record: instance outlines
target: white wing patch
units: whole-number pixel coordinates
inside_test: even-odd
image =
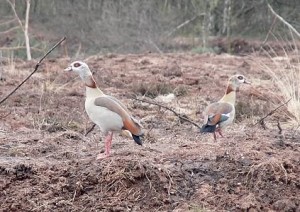
[[[228,114],[222,114],[223,116],[227,116],[229,118],[230,117],[230,113],[226,113]]]

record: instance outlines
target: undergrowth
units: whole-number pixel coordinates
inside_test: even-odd
[[[282,114],[298,126],[300,125],[300,62],[300,58],[296,55],[299,55],[298,45],[298,41],[291,32],[290,39],[286,41],[285,38],[281,37],[279,38],[273,35],[278,42],[279,43],[289,43],[288,48],[282,44],[282,51],[278,52],[271,47],[267,50],[263,49],[263,51],[269,58],[272,62],[272,65],[268,65],[262,62],[260,62],[261,69],[269,75],[275,84],[277,88],[277,99],[270,100],[276,102],[281,102],[285,106],[287,110]]]

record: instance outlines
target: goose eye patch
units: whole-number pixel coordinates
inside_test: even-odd
[[[237,77],[239,80],[243,80],[243,76],[239,76]]]
[[[76,63],[75,62],[74,67],[78,67],[82,64],[79,63]]]

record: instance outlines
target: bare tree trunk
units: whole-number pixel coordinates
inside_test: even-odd
[[[222,34],[225,35],[226,33],[227,43],[227,48],[228,52],[231,52],[230,38],[231,32],[231,0],[225,0],[223,15],[223,23]]]
[[[229,40],[231,32],[231,0],[226,0],[226,1],[228,5],[227,4],[228,8],[227,12],[228,10],[227,18],[226,23],[227,21],[227,31],[226,36]]]
[[[231,6],[231,0],[225,0],[224,4],[223,15],[223,21],[222,34],[225,35],[225,34],[228,35],[228,31],[230,34],[230,22]]]
[[[24,33],[25,41],[26,48],[27,60],[31,60],[32,59],[31,55],[29,39],[28,30],[29,18],[30,4],[30,0],[26,0],[26,9],[25,24],[25,28],[22,23],[22,22],[19,17],[16,11],[15,6],[15,2],[10,1],[12,0],[7,0],[7,1],[10,5],[19,24],[21,28]]]
[[[202,47],[205,48],[206,48],[207,44],[207,30],[206,23],[207,15],[206,13],[203,19],[202,28]]]
[[[210,7],[210,3],[209,0],[205,0],[205,13],[203,18],[202,27],[202,47],[205,48],[207,47],[207,41],[210,29],[209,24],[211,13]]]
[[[26,0],[26,8],[25,25],[24,32],[25,40],[26,50],[27,56],[27,60],[31,60],[32,59],[31,54],[29,39],[28,30],[29,20],[30,4],[30,0]]]
[[[92,2],[93,4],[92,0],[88,0],[87,6],[88,4],[87,8],[88,6],[88,11],[91,11],[93,7],[92,6]]]

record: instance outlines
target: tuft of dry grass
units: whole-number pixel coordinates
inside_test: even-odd
[[[261,178],[267,177],[268,180],[282,181],[286,183],[287,183],[288,179],[288,175],[286,170],[284,167],[284,162],[276,158],[272,157],[271,159],[265,160],[260,163],[256,165],[252,165],[247,175],[247,183],[251,183],[256,184],[260,183],[264,180]],[[265,174],[268,173],[267,175]]]
[[[185,96],[188,92],[188,87],[183,85],[180,85],[176,86],[172,84],[157,82],[159,83],[142,83],[138,84],[135,86],[133,88],[134,93],[144,96],[152,98],[154,98],[160,95],[164,95],[168,94],[173,93],[177,96]]]
[[[174,88],[172,85],[164,83],[141,83],[139,84],[133,88],[134,92],[143,96],[148,96],[146,97],[154,98],[160,95],[168,94],[173,92]]]
[[[13,52],[8,56],[10,57],[4,58],[0,57],[1,61],[1,63],[4,63],[6,68],[6,71],[9,73],[15,74],[17,73],[16,70],[16,66],[14,58],[14,56]]]
[[[268,102],[266,103],[263,101],[254,101],[254,100],[250,98],[245,101],[241,101],[237,102],[235,107],[236,109],[236,113],[235,118],[237,121],[241,121],[245,119],[256,117],[261,117],[268,113],[270,109],[270,106]]]
[[[192,204],[194,205],[189,206],[189,212],[207,212],[211,210],[206,209],[204,206],[200,205]]]
[[[288,42],[290,47],[288,50],[282,43],[282,49],[283,55],[281,55],[271,47],[270,47],[269,51],[264,51],[269,58],[272,62],[272,65],[268,65],[262,62],[260,62],[261,69],[269,75],[277,87],[277,99],[273,100],[274,103],[279,101],[281,103],[287,102],[290,98],[290,100],[286,106],[287,110],[284,115],[290,119],[294,123],[299,126],[300,124],[300,58],[296,55],[299,55],[299,51],[295,41],[294,37],[291,44],[289,40]]]

